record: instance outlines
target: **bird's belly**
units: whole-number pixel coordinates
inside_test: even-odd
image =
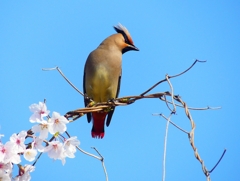
[[[95,102],[105,102],[116,97],[116,94],[117,86],[113,85],[113,77],[104,71],[99,71],[99,72],[95,74],[92,82],[88,84],[87,93],[88,96],[92,98]],[[116,81],[118,81],[117,79]]]

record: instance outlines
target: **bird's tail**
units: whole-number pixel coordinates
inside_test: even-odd
[[[94,112],[92,113],[93,119],[93,124],[92,131],[91,133],[93,138],[103,138],[104,136],[104,126],[105,120],[107,113],[103,112]]]

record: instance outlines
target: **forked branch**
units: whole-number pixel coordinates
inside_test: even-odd
[[[164,157],[164,170],[165,168],[165,162],[167,133],[168,123],[170,123],[188,135],[188,137],[196,158],[200,162],[203,171],[208,181],[210,181],[210,174],[215,168],[221,160],[225,152],[225,150],[223,154],[217,163],[212,170],[208,171],[205,165],[198,152],[194,142],[195,130],[196,127],[192,117],[189,110],[203,110],[214,109],[212,110],[220,109],[220,107],[210,107],[208,106],[204,108],[196,108],[188,107],[186,103],[178,95],[174,95],[173,91],[173,87],[170,81],[171,78],[175,78],[187,72],[198,62],[207,62],[203,61],[196,60],[189,68],[182,72],[176,75],[170,76],[166,74],[166,78],[158,82],[144,92],[137,96],[127,96],[119,98],[106,102],[96,103],[90,100],[90,104],[86,107],[67,112],[64,116],[68,119],[73,119],[70,121],[74,121],[87,113],[100,111],[104,111],[109,110],[110,107],[126,106],[135,102],[142,99],[151,98],[156,98],[164,101],[171,112],[170,116],[168,118],[161,114],[159,114],[167,120],[167,124],[164,150],[165,148]],[[179,107],[184,108],[186,116],[190,120],[191,128],[190,133],[184,130],[172,122],[170,118],[176,111],[176,106]],[[168,91],[150,94],[146,94],[148,93],[160,84],[167,81],[170,88],[170,92]],[[86,154],[95,158],[99,159],[102,163],[106,177],[108,180],[106,169],[103,160],[104,160],[100,153],[93,147],[99,155],[100,157],[87,153],[78,147],[78,149],[82,152]],[[75,87],[64,75],[58,67],[50,69],[43,69],[46,70],[58,70],[58,71],[70,85],[82,95],[85,95]],[[165,169],[163,175],[163,181],[165,178]],[[168,95],[171,99],[171,101],[167,100]],[[180,103],[181,104],[175,104],[174,100]],[[173,108],[170,108],[169,104],[172,104]]]

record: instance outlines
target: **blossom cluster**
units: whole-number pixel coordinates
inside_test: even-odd
[[[31,112],[34,112],[30,118],[30,123],[37,123],[32,127],[31,131],[22,131],[17,134],[15,133],[11,136],[9,141],[4,144],[1,141],[1,137],[4,135],[0,135],[0,180],[9,181],[28,181],[31,179],[30,172],[34,171],[35,167],[32,165],[27,164],[24,166],[21,165],[21,155],[23,155],[24,159],[30,162],[36,160],[36,156],[41,152],[43,153],[47,153],[49,157],[55,160],[61,160],[64,166],[66,157],[73,158],[75,157],[76,148],[80,143],[77,137],[71,137],[67,139],[62,135],[67,129],[66,124],[70,122],[63,116],[56,112],[52,112],[52,117],[49,116],[50,111],[47,108],[46,104],[40,101],[39,104],[33,104],[29,107]],[[19,168],[19,174],[13,178],[12,174],[13,164],[17,164]],[[51,141],[46,141],[50,132],[54,139],[51,139]],[[25,144],[25,140],[28,138],[32,139],[31,143]],[[43,146],[44,142],[46,146]]]

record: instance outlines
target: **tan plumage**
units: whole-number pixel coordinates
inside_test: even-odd
[[[86,61],[84,72],[83,83],[84,93],[95,102],[106,102],[117,97],[119,92],[120,87],[122,64],[122,54],[128,51],[133,50],[138,50],[134,45],[131,37],[127,29],[120,24],[118,26],[114,26],[114,28],[117,32],[117,34],[114,34],[105,39],[95,50],[90,53]],[[114,111],[113,107],[112,110],[108,112],[102,112],[88,113],[87,116],[88,122],[90,122],[93,116],[92,137],[103,138],[104,136],[104,122],[107,115],[107,120],[106,125],[109,126]],[[85,106],[87,106],[90,100],[85,99]]]

